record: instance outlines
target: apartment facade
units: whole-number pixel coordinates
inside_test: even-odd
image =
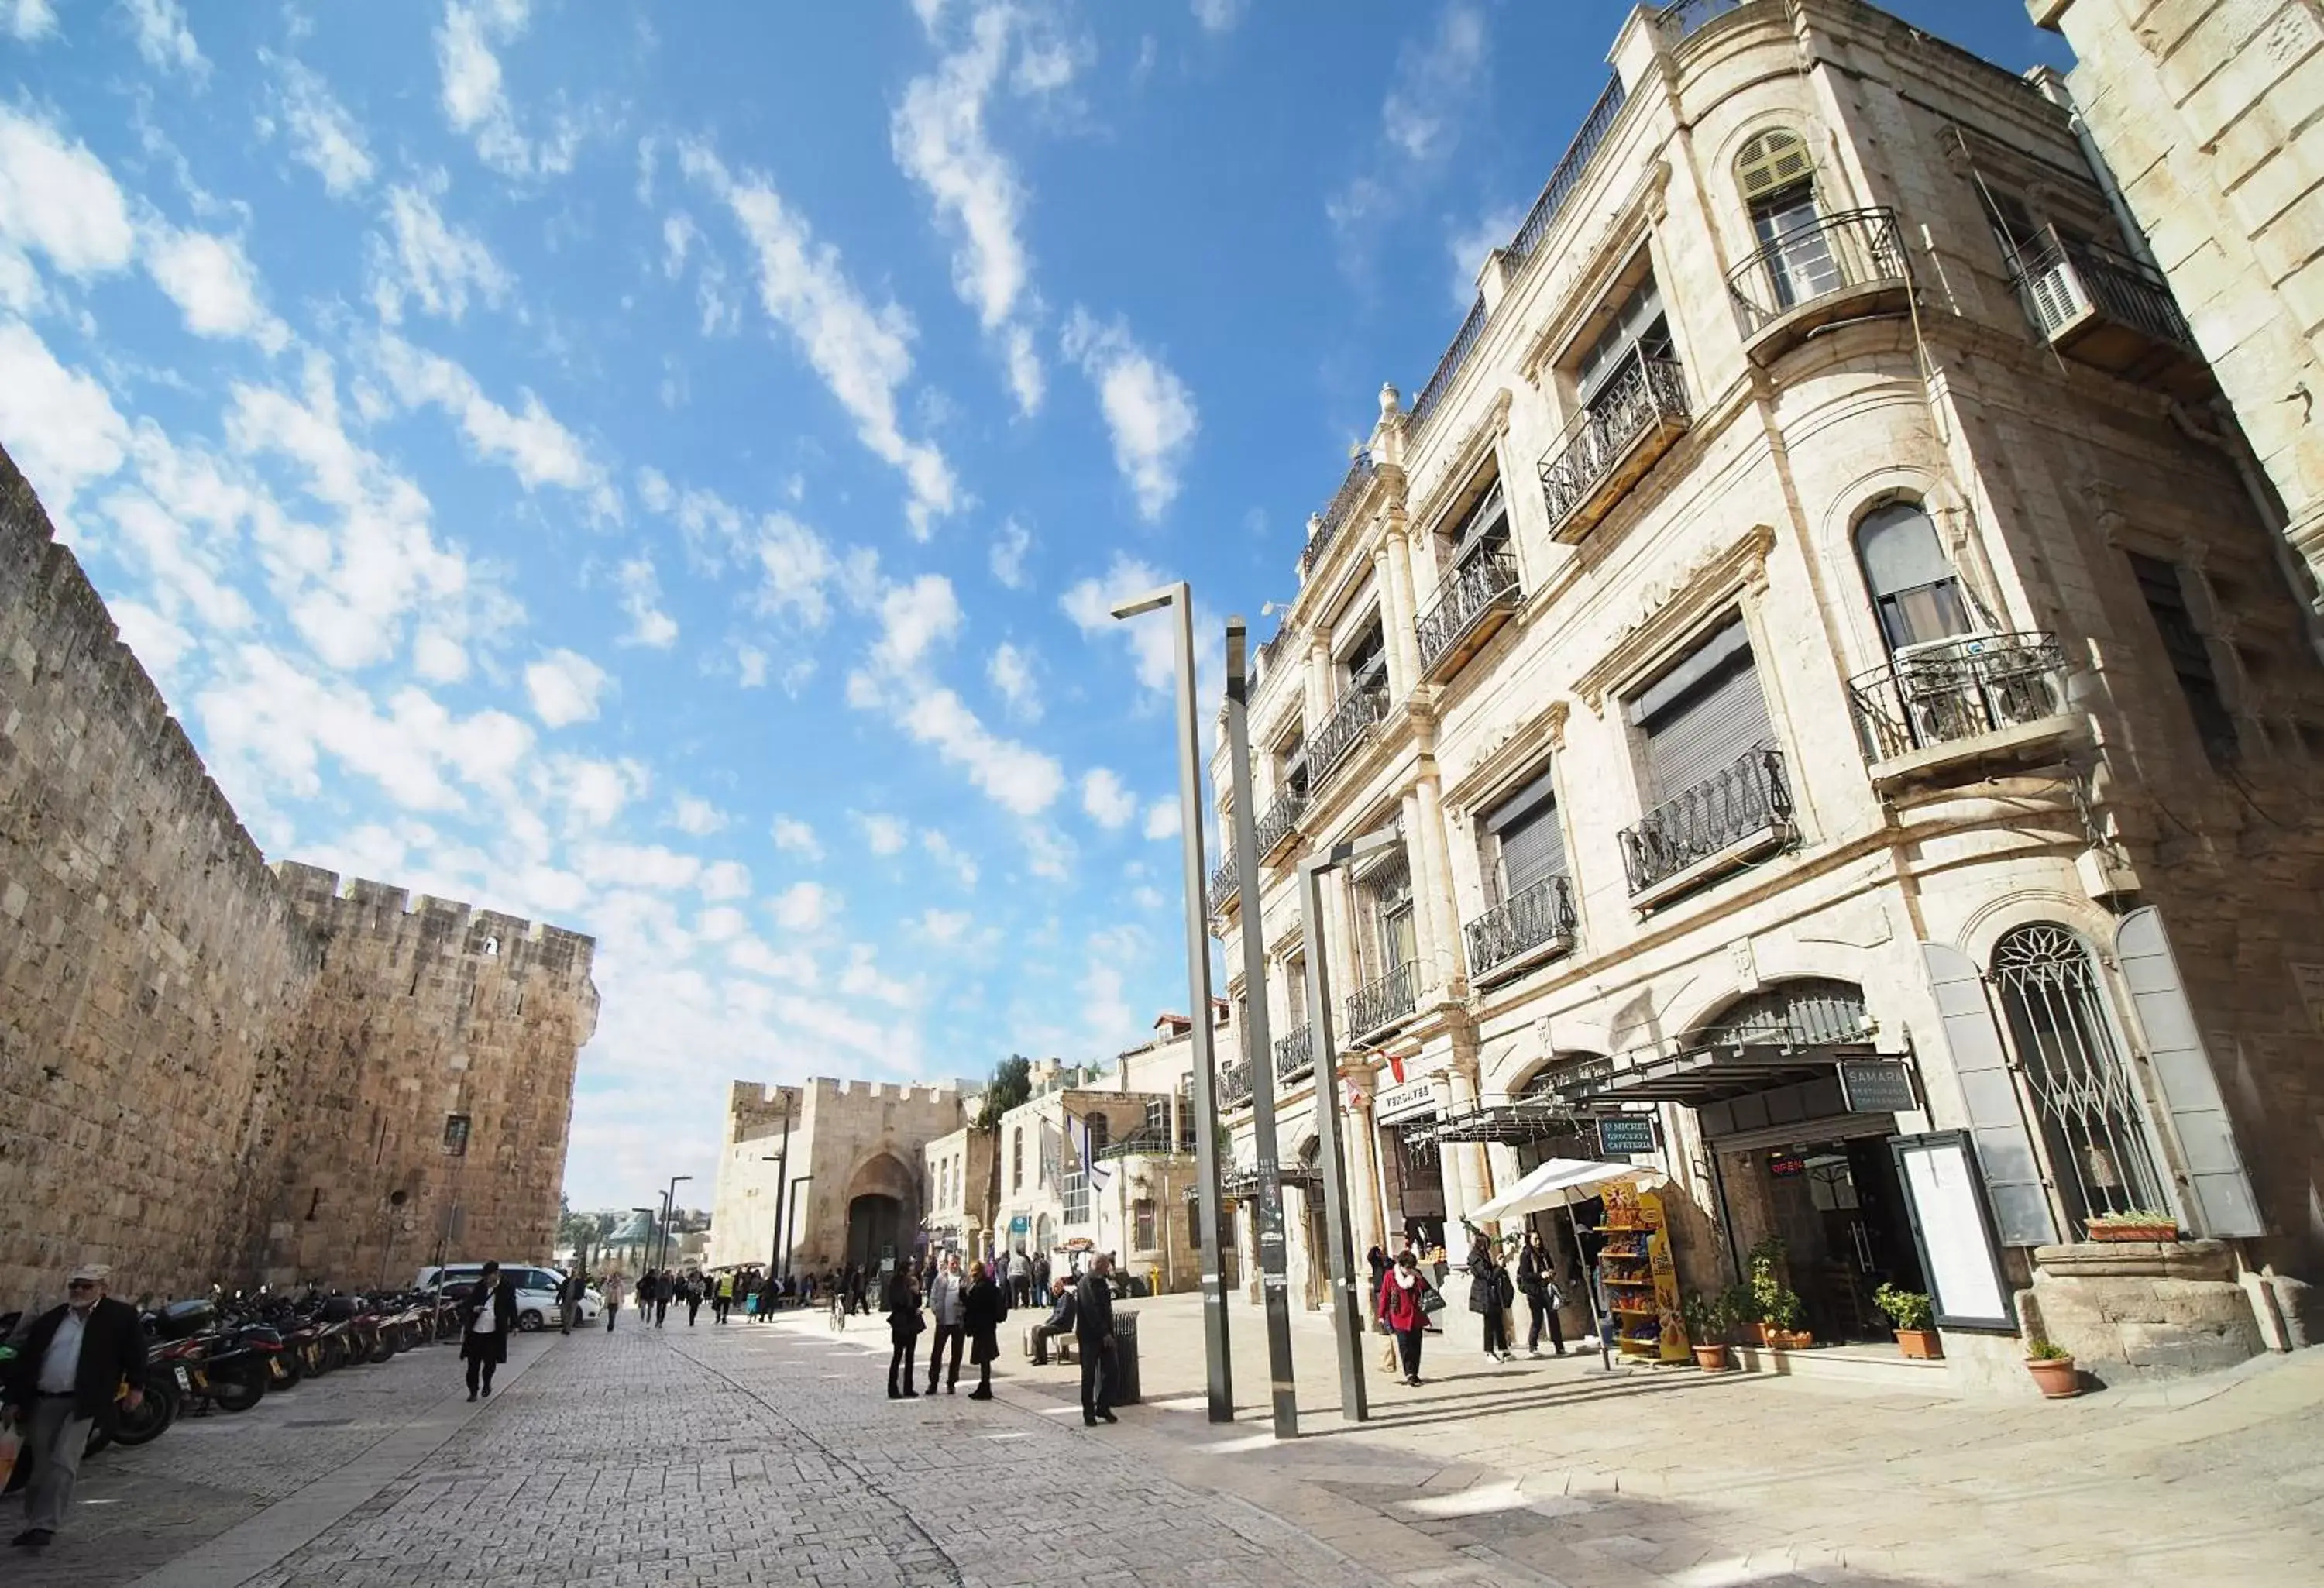
[[[1614,77],[1515,238],[1483,264],[1476,306],[1415,399],[1384,388],[1375,432],[1308,531],[1296,599],[1260,655],[1250,711],[1261,874],[1219,868],[1210,900],[1232,965],[1247,916],[1262,934],[1267,985],[1230,982],[1229,1121],[1248,1165],[1250,1086],[1275,1086],[1296,1295],[1323,1300],[1314,1112],[1318,1076],[1339,1076],[1358,1248],[1411,1232],[1462,1253],[1464,1216],[1544,1156],[1595,1156],[1623,1144],[1667,1174],[1671,1241],[1686,1286],[1716,1287],[1773,1237],[1822,1338],[1886,1338],[1868,1294],[1882,1280],[1937,1292],[1954,1372],[2005,1382],[2024,1331],[2047,1330],[2103,1374],[2176,1371],[2299,1337],[2304,1279],[2324,1266],[2305,1188],[2324,998],[2324,831],[2309,796],[2324,764],[2324,685],[2266,515],[2207,402],[2216,384],[2165,283],[2132,253],[2065,109],[2032,85],[1852,0],[1735,0],[1634,11],[1612,45]],[[1388,828],[1400,842],[1326,884],[1322,922],[1301,920],[1295,867],[1317,848]],[[2092,1254],[2091,1222],[2161,1213],[2189,1239]],[[1307,1029],[1308,977],[1327,968],[1336,1055]]]

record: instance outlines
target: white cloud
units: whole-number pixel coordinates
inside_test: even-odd
[[[1043,712],[1030,652],[1008,641],[996,646],[988,661],[988,678],[1003,697],[1011,716],[1026,721],[1038,720]]]
[[[1116,466],[1130,485],[1141,516],[1158,521],[1179,492],[1181,474],[1200,423],[1192,393],[1171,370],[1135,343],[1122,321],[1102,326],[1077,306],[1062,338],[1065,355],[1077,363],[1096,389],[1111,434]]]
[[[392,334],[383,334],[377,341],[378,366],[400,402],[408,409],[433,403],[452,417],[476,454],[507,464],[529,491],[545,484],[590,494],[593,509],[606,517],[618,516],[618,501],[603,471],[579,439],[557,420],[529,389],[521,391],[522,411],[515,413],[488,399],[467,370],[441,355],[424,351]]]
[[[261,51],[260,60],[276,68],[280,74],[282,118],[289,131],[292,155],[318,174],[329,196],[344,198],[368,185],[376,170],[359,126],[335,97],[320,76],[299,61]]]
[[[729,825],[729,818],[710,801],[695,797],[681,795],[675,799],[670,820],[682,831],[691,836],[704,836],[721,831]]]
[[[26,256],[34,251],[45,255],[53,268],[78,282],[120,270],[131,260],[136,240],[124,198],[104,164],[83,143],[69,142],[54,127],[0,104],[0,304],[29,309],[39,299],[38,288]]]
[[[1173,619],[1166,613],[1150,613],[1125,622],[1111,617],[1114,605],[1167,583],[1163,576],[1140,560],[1117,551],[1105,574],[1074,584],[1060,600],[1060,606],[1091,640],[1111,634],[1130,647],[1139,679],[1148,689],[1166,692],[1176,685],[1176,648]]]
[[[289,329],[263,307],[255,271],[236,239],[161,227],[150,237],[145,253],[145,264],[158,285],[180,307],[187,330],[205,338],[250,339],[271,353],[279,351],[290,342]]]
[[[631,621],[630,631],[619,642],[655,649],[667,649],[675,643],[679,632],[678,623],[660,608],[660,590],[651,558],[642,555],[623,562],[617,570],[622,609]]]
[[[525,687],[536,715],[549,727],[559,727],[597,717],[599,697],[609,678],[595,663],[574,651],[561,648],[549,651],[541,660],[525,668]]]
[[[56,31],[56,14],[52,0],[0,0],[0,30],[22,43],[33,43]]]
[[[812,931],[823,926],[833,916],[834,900],[822,884],[810,881],[802,881],[793,884],[774,900],[771,909],[776,923],[785,930],[798,932]]]
[[[912,987],[877,970],[875,948],[870,945],[859,943],[850,946],[849,961],[839,979],[840,991],[853,997],[874,999],[898,1008],[909,1008],[918,999]]]
[[[690,217],[680,211],[672,213],[665,218],[662,230],[665,249],[664,274],[673,281],[682,274],[687,255],[699,233]]]
[[[909,700],[897,720],[913,739],[934,746],[945,761],[964,768],[973,782],[1003,807],[1019,815],[1035,815],[1053,803],[1064,788],[1064,771],[1052,756],[993,734],[951,689],[935,687]]]
[[[956,847],[944,834],[933,829],[923,829],[919,836],[922,847],[935,862],[950,869],[964,887],[973,889],[978,881],[979,869],[974,860]]]
[[[188,25],[183,7],[175,0],[124,0],[138,50],[149,65],[161,71],[182,71],[198,80],[207,77],[209,67]]]
[[[757,599],[758,611],[769,616],[788,612],[808,629],[820,627],[830,613],[825,587],[839,568],[826,542],[813,530],[782,511],[768,513],[760,524],[755,550],[762,577]]]
[[[1049,880],[1062,882],[1070,878],[1074,854],[1074,845],[1054,828],[1040,823],[1028,823],[1022,832],[1029,868],[1035,875]]]
[[[808,226],[762,178],[736,180],[706,146],[688,144],[680,160],[688,175],[727,204],[755,250],[761,304],[771,319],[784,328],[854,423],[862,444],[905,475],[909,492],[908,520],[915,535],[926,539],[933,521],[957,506],[958,486],[950,466],[935,444],[908,439],[899,425],[899,392],[911,374],[912,321],[893,301],[875,308],[848,278],[835,248],[816,240]]]
[[[1203,29],[1212,32],[1223,32],[1232,30],[1240,20],[1243,6],[1243,0],[1192,0],[1193,14]]]
[[[811,862],[822,859],[823,849],[810,824],[793,817],[779,816],[772,822],[771,837],[779,851],[798,855]]]
[[[375,308],[384,322],[399,323],[406,302],[416,302],[424,313],[457,321],[465,315],[473,293],[489,306],[497,308],[513,286],[510,276],[480,237],[445,220],[435,198],[446,184],[439,171],[426,187],[398,185],[388,189],[385,219],[392,237],[371,239],[371,295]]]
[[[956,943],[964,937],[973,921],[973,914],[964,910],[947,910],[931,907],[924,911],[917,923],[921,933],[936,943],[948,945]]]
[[[479,159],[490,169],[512,179],[569,171],[579,140],[578,128],[561,120],[556,137],[534,142],[521,130],[507,95],[496,46],[512,42],[529,24],[530,0],[447,0],[444,23],[436,34],[443,108],[453,130],[472,135]]]
[[[1108,829],[1118,829],[1128,825],[1138,815],[1138,801],[1117,774],[1107,769],[1097,768],[1084,774],[1082,785],[1083,808],[1087,815]]]
[[[909,583],[890,586],[879,599],[881,634],[872,652],[874,662],[895,674],[913,669],[933,647],[953,639],[962,624],[962,612],[948,578],[933,573],[920,575]]]
[[[706,900],[719,900],[747,898],[752,890],[749,870],[738,862],[721,861],[706,867],[698,884],[699,891]]]
[[[124,460],[130,429],[101,383],[59,363],[32,327],[0,315],[0,436],[54,518],[65,519],[80,487],[115,473]],[[5,225],[5,208],[0,208],[0,225]]]
[[[1447,236],[1447,246],[1452,268],[1449,282],[1452,301],[1464,312],[1478,292],[1478,280],[1489,254],[1508,245],[1527,213],[1524,205],[1509,205],[1480,214],[1472,226]]]
[[[1157,841],[1176,838],[1182,831],[1182,817],[1178,802],[1175,798],[1155,801],[1147,810],[1142,829],[1146,839]]]
[[[1474,5],[1454,4],[1442,13],[1434,37],[1424,47],[1406,46],[1400,52],[1396,78],[1385,98],[1382,110],[1383,132],[1388,143],[1414,162],[1434,162],[1449,153],[1459,135],[1457,115],[1485,59],[1485,18]]]
[[[903,819],[889,814],[871,813],[857,816],[869,850],[873,856],[884,857],[900,853],[909,843],[909,827]]]
[[[1022,589],[1026,583],[1024,562],[1031,543],[1030,532],[1012,516],[1005,521],[988,552],[989,566],[995,579],[1009,589]]]

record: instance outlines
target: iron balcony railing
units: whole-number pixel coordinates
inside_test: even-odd
[[[1877,763],[1939,744],[1961,743],[2059,716],[2066,710],[2065,657],[2054,636],[2045,632],[1974,636],[1910,652],[1849,679],[1850,700],[1868,757]]]
[[[1657,22],[1673,40],[1683,40],[1720,16],[1740,8],[1748,0],[1676,0],[1675,4],[1665,5],[1657,14]]]
[[[1377,472],[1370,451],[1359,449],[1339,487],[1317,519],[1299,559],[1299,572],[1303,582],[1328,550],[1332,543]]]
[[[1252,1069],[1248,1060],[1241,1060],[1222,1066],[1220,1072],[1218,1095],[1220,1108],[1228,1109],[1248,1104],[1251,1096]]]
[[[1304,1022],[1275,1043],[1275,1074],[1277,1081],[1286,1083],[1313,1070],[1314,1062],[1311,1026]]]
[[[2054,226],[2043,226],[2026,245],[2013,251],[2009,270],[2030,319],[2047,340],[2094,309],[2109,319],[2191,351],[2195,341],[2164,279],[2138,260],[2091,242],[2064,237]]]
[[[1095,1156],[1101,1159],[1111,1159],[1132,1156],[1176,1155],[1192,1153],[1194,1144],[1191,1138],[1183,1138],[1174,1143],[1168,1130],[1142,1127],[1138,1131],[1099,1149]]]
[[[1907,263],[1892,208],[1870,208],[1832,214],[1791,229],[1766,245],[1729,272],[1729,283],[1746,338],[1753,337],[1771,322],[1816,300],[1851,289],[1909,281]]]
[[[1471,974],[1481,975],[1520,956],[1549,946],[1571,947],[1576,929],[1576,916],[1569,878],[1557,874],[1534,883],[1465,925],[1464,935]]]
[[[1348,996],[1347,1005],[1350,1037],[1359,1039],[1378,1031],[1412,1014],[1416,1009],[1420,966],[1416,959],[1396,966]]]
[[[1209,881],[1208,905],[1213,913],[1219,913],[1238,894],[1240,886],[1237,863],[1231,858],[1213,870]]]
[[[1436,662],[1474,630],[1487,613],[1517,604],[1518,577],[1516,555],[1504,546],[1476,555],[1458,569],[1428,611],[1415,623],[1422,670],[1433,669]]]
[[[1415,401],[1410,415],[1411,427],[1416,432],[1425,425],[1459,373],[1482,331],[1489,314],[1482,294],[1476,299],[1429,379]]]
[[[1794,808],[1780,751],[1757,746],[1719,772],[1658,805],[1618,836],[1631,894],[1636,894],[1756,835],[1774,830],[1787,822]]]
[[[1643,434],[1666,420],[1685,421],[1690,411],[1683,368],[1674,361],[1640,359],[1609,383],[1588,410],[1575,417],[1542,460],[1540,474],[1552,526],[1564,523],[1617,468]]]
[[[1508,249],[1515,262],[1529,256],[1570,198],[1626,101],[1626,87],[1618,75],[1612,77],[1555,168]]]
[[[1308,762],[1311,790],[1316,790],[1385,714],[1385,689],[1375,687],[1358,689],[1346,697],[1308,743]]]
[[[1307,799],[1305,793],[1298,789],[1286,788],[1277,794],[1259,820],[1256,833],[1257,850],[1262,860],[1270,854],[1296,830],[1297,822],[1306,808]]]

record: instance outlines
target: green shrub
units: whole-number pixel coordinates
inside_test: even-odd
[[[1927,1294],[1904,1289],[1884,1283],[1876,1289],[1874,1298],[1876,1306],[1890,1319],[1893,1327],[1899,1330],[1925,1331],[1932,1325],[1932,1306],[1931,1298]]]

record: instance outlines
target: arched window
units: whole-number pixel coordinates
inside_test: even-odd
[[[1895,502],[1873,510],[1859,521],[1855,536],[1858,557],[1890,651],[1966,632],[1972,627],[1959,578],[1946,558],[1933,523],[1919,503]]]
[[[1748,211],[1755,237],[1764,253],[1777,309],[1787,309],[1836,289],[1840,284],[1838,266],[1818,217],[1811,150],[1797,134],[1778,127],[1755,136],[1739,151],[1734,166],[1738,186]]]
[[[2098,1214],[2168,1210],[2169,1206],[2129,1077],[2105,1008],[2092,957],[2079,938],[2062,925],[2038,923],[2017,928],[2003,937],[1994,952],[1993,975],[2018,1066],[2026,1079],[2060,1190],[2069,1199],[2069,1216],[2084,1221]]]
[[[1831,979],[1807,978],[1781,983],[1732,1002],[1698,1033],[1695,1040],[1708,1046],[1791,1044],[1800,1047],[1861,1041],[1872,1029],[1865,992],[1858,984]]]

